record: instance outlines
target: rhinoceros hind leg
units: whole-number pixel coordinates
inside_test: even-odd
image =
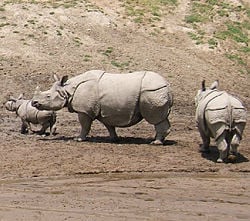
[[[78,117],[81,127],[81,129],[80,136],[75,139],[80,142],[82,141],[86,141],[87,140],[87,136],[90,130],[92,122],[92,120],[87,114],[83,113],[78,113]]]
[[[120,139],[118,137],[114,126],[109,126],[111,125],[104,124],[108,131],[109,131],[110,137],[112,142],[116,142]]]
[[[208,153],[210,152],[209,148],[210,142],[210,137],[206,135],[203,131],[198,128],[203,142],[201,146],[200,147],[199,151],[203,153]]]
[[[240,143],[240,136],[238,134],[234,134],[234,135],[231,141],[230,148],[230,154],[236,155],[237,154],[237,150]]]
[[[162,145],[166,136],[170,133],[170,123],[168,119],[166,119],[161,122],[155,125],[155,129],[156,133],[155,140],[151,142],[151,144],[156,145]]]
[[[224,136],[222,134],[218,139],[217,141],[216,141],[220,156],[219,157],[217,160],[218,164],[219,163],[225,162],[223,161],[227,158],[228,154],[228,145]]]

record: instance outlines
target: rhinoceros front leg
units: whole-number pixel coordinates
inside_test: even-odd
[[[82,141],[86,141],[87,140],[87,136],[90,130],[91,124],[92,124],[92,120],[87,114],[83,113],[78,113],[78,117],[81,127],[81,129],[80,136],[75,139],[80,142]]]
[[[30,129],[31,131],[31,126],[30,125],[27,121],[23,120],[22,121],[21,130],[21,134],[25,134],[29,132]]]
[[[56,128],[57,130],[56,124],[52,124],[54,125],[50,124],[50,135],[55,135],[56,133]]]
[[[42,127],[38,133],[40,135],[45,135],[47,129],[50,125],[48,122],[43,124],[42,123]]]
[[[170,123],[168,119],[166,119],[161,122],[155,125],[154,124],[156,133],[155,140],[151,142],[151,144],[158,145],[162,145],[166,136],[170,133]]]

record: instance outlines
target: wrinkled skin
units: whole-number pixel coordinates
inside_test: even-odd
[[[201,152],[209,152],[210,138],[214,138],[216,142],[219,152],[219,157],[217,160],[218,163],[225,162],[235,162],[237,155],[237,151],[246,123],[246,110],[243,106],[241,102],[236,98],[223,91],[218,91],[218,81],[215,81],[209,88],[205,88],[205,81],[203,81],[201,90],[199,90],[195,98],[196,108],[196,120],[197,124],[203,143],[200,149]]]
[[[56,128],[56,113],[52,111],[40,111],[31,105],[31,101],[23,99],[23,95],[20,95],[17,99],[13,97],[10,97],[10,98],[5,104],[6,109],[9,111],[16,112],[17,116],[21,118],[22,122],[21,131],[22,134],[29,133],[27,132],[32,131],[31,124],[41,125],[42,127],[40,131],[38,133],[42,135],[45,135],[47,128],[51,127],[50,128],[50,135],[55,134]]]
[[[150,123],[154,124],[156,133],[155,139],[151,144],[163,144],[164,139],[170,131],[170,124],[168,118],[173,101],[171,92],[168,84],[163,77],[153,72],[140,72],[125,74],[111,74],[98,70],[93,70],[74,77],[69,79],[65,76],[60,79],[57,75],[54,75],[55,82],[49,90],[42,92],[37,90],[32,100],[32,105],[40,110],[61,110],[64,106],[68,108],[70,112],[77,112],[81,128],[81,132],[77,140],[82,141],[86,140],[93,120],[96,119],[103,123],[108,130],[112,141],[117,141],[118,137],[114,127],[127,127],[136,124],[144,118]]]

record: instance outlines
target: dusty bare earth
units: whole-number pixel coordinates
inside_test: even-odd
[[[89,137],[89,141],[80,143],[72,139],[80,133],[76,115],[68,113],[66,109],[58,112],[57,135],[42,137],[35,134],[20,135],[20,119],[16,118],[15,113],[7,112],[2,105],[0,111],[0,220],[114,220],[250,220],[250,148],[250,117],[239,150],[240,154],[236,163],[221,164],[215,163],[219,153],[213,142],[210,154],[202,155],[197,151],[201,142],[194,120],[194,96],[202,79],[206,79],[209,85],[215,78],[220,80],[222,89],[238,95],[249,111],[250,107],[250,87],[249,74],[239,65],[223,56],[221,48],[210,49],[205,45],[196,45],[187,34],[192,28],[184,22],[184,18],[190,11],[190,0],[180,1],[178,6],[167,6],[160,20],[150,24],[146,21],[140,24],[133,22],[132,18],[127,16],[123,1],[96,0],[84,1],[42,1],[0,1],[0,99],[2,104],[10,94],[14,96],[24,93],[27,98],[31,98],[37,84],[46,90],[52,83],[52,73],[72,76],[91,69],[101,69],[111,72],[127,72],[137,70],[152,70],[165,76],[172,85],[175,101],[170,118],[172,131],[162,147],[149,145],[154,135],[153,126],[144,121],[133,127],[117,129],[121,140],[117,143],[110,143],[106,129],[98,122],[94,122]],[[234,4],[242,4],[246,1],[225,1]]]

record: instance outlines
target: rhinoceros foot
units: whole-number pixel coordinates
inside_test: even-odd
[[[87,141],[87,138],[76,137],[75,136],[74,141],[81,142]]]
[[[155,140],[150,143],[152,145],[163,145],[163,142],[159,140]]]
[[[223,163],[224,161],[220,158],[218,158],[217,161],[217,163]]]

